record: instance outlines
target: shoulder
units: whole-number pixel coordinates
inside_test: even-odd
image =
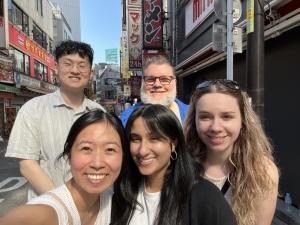
[[[53,97],[54,93],[50,93],[50,94],[43,95],[41,96],[35,97],[24,103],[20,110],[20,112],[23,112],[37,110],[44,108],[44,106],[49,105],[51,105],[52,100],[54,96]]]
[[[264,157],[263,162],[265,166],[266,171],[268,174],[272,182],[276,185],[278,185],[279,181],[279,172],[278,168],[272,160],[266,157]]]
[[[128,107],[127,109],[120,114],[120,116],[123,126],[125,127],[126,124],[129,117],[133,111],[142,105],[144,104],[141,102],[139,103],[136,104],[136,105]]]
[[[178,105],[180,107],[186,108],[186,109],[190,106],[184,103],[178,99],[176,97],[175,101]]]
[[[98,108],[96,109],[100,109],[105,112],[106,112],[105,108],[103,106],[96,102],[89,99],[87,99],[87,103],[88,107],[92,108],[90,109]]]

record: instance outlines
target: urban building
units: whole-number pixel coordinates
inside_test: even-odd
[[[96,77],[96,96],[97,102],[98,102],[102,105],[108,108],[110,108],[117,104],[119,101],[119,96],[122,96],[121,82],[120,73],[118,69],[117,65],[113,65],[104,63],[99,63],[94,65],[94,70]]]
[[[53,31],[52,8],[47,0],[30,0],[26,1],[20,0],[9,0],[7,1],[0,1],[4,4],[2,7],[0,36],[1,38],[0,69],[0,135],[3,137],[8,137],[14,121],[17,111],[25,102],[33,97],[43,94],[53,92],[57,87],[54,85],[55,81],[55,76],[54,72],[55,66],[55,60],[51,53],[53,50]]]
[[[48,0],[55,4],[59,6],[60,6],[61,9],[64,16],[68,22],[69,25],[71,29],[70,28],[74,40],[79,41],[81,40],[81,36],[80,19],[80,0]]]
[[[73,37],[71,28],[68,22],[63,14],[61,7],[55,3],[54,4],[50,2],[48,3],[50,3],[52,7],[53,19],[53,40],[54,46],[57,46],[61,41],[70,39],[71,40],[75,39]]]

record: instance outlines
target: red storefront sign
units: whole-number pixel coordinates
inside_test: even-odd
[[[143,48],[146,49],[162,49],[163,47],[163,17],[162,0],[143,0],[143,34],[144,32],[143,39]]]
[[[11,24],[9,24],[9,43],[14,46],[21,50],[25,53],[39,60],[39,61],[52,68],[54,68],[55,64],[55,61],[53,56],[42,48],[35,42],[20,31],[19,31]]]

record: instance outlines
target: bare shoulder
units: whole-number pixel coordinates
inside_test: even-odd
[[[0,224],[13,225],[25,225],[23,224],[32,225],[36,225],[40,224],[47,225],[53,224],[51,225],[58,225],[58,217],[55,211],[52,207],[45,205],[41,205],[37,204],[35,205],[23,205],[19,207],[13,209],[8,212],[3,216],[0,217]]]
[[[273,161],[269,159],[266,156],[264,161],[266,168],[266,170],[267,172],[271,180],[272,180],[275,185],[278,185],[279,181],[279,172],[278,168]]]

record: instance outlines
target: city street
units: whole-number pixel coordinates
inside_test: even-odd
[[[20,175],[18,163],[16,159],[9,158],[5,158],[4,156],[6,149],[6,143],[2,142],[0,144],[0,215],[4,213],[9,209],[25,203],[27,198],[27,188],[28,184],[25,178]]]

